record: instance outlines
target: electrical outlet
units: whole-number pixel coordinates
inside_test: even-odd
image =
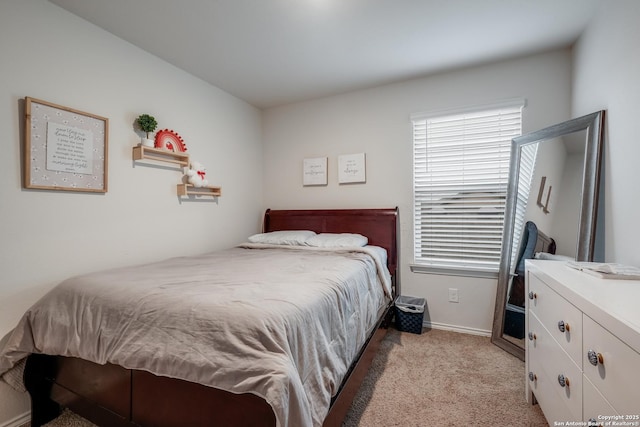
[[[449,302],[456,303],[460,302],[459,301],[458,293],[458,289],[454,288],[449,288]]]

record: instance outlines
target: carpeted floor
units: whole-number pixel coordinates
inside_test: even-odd
[[[426,330],[420,335],[400,332],[390,329],[357,396],[342,427],[370,427],[476,426],[548,426],[538,405],[532,407],[526,403],[524,389],[525,385],[524,363],[490,343],[489,338],[439,330]],[[91,427],[94,425],[66,410],[60,417],[45,426],[49,427]]]
[[[439,330],[424,330],[421,335],[402,333],[391,329],[382,343],[381,347],[344,423],[343,427],[366,426],[404,427],[441,426],[548,426],[538,405],[532,406],[525,401],[525,370],[523,362],[490,343],[490,338]]]

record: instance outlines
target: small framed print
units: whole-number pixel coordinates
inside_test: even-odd
[[[339,184],[354,183],[366,183],[366,170],[365,153],[357,153],[359,154],[342,155],[338,157],[338,176]]]
[[[327,157],[323,157],[319,158],[307,158],[303,160],[303,186],[320,186],[327,185]]]
[[[24,179],[23,186],[28,189],[57,190],[106,193],[108,180],[108,119],[103,117],[36,99],[25,97],[25,134]]]

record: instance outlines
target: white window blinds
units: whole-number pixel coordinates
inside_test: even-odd
[[[529,144],[520,147],[520,160],[518,181],[514,222],[514,227],[511,256],[511,273],[515,272],[516,264],[516,259],[520,245],[522,234],[524,230],[525,214],[527,210],[533,176],[535,171],[535,163],[539,144]]]
[[[437,269],[467,270],[481,272],[497,272],[499,265],[509,168],[511,139],[521,134],[521,112],[525,101],[521,101],[470,112],[433,116],[413,116],[414,172],[414,264]]]

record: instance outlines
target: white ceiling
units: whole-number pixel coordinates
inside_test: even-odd
[[[458,68],[569,46],[575,41],[595,13],[602,0],[107,0],[49,0],[54,3],[129,42],[222,89],[261,108],[399,81]]]

